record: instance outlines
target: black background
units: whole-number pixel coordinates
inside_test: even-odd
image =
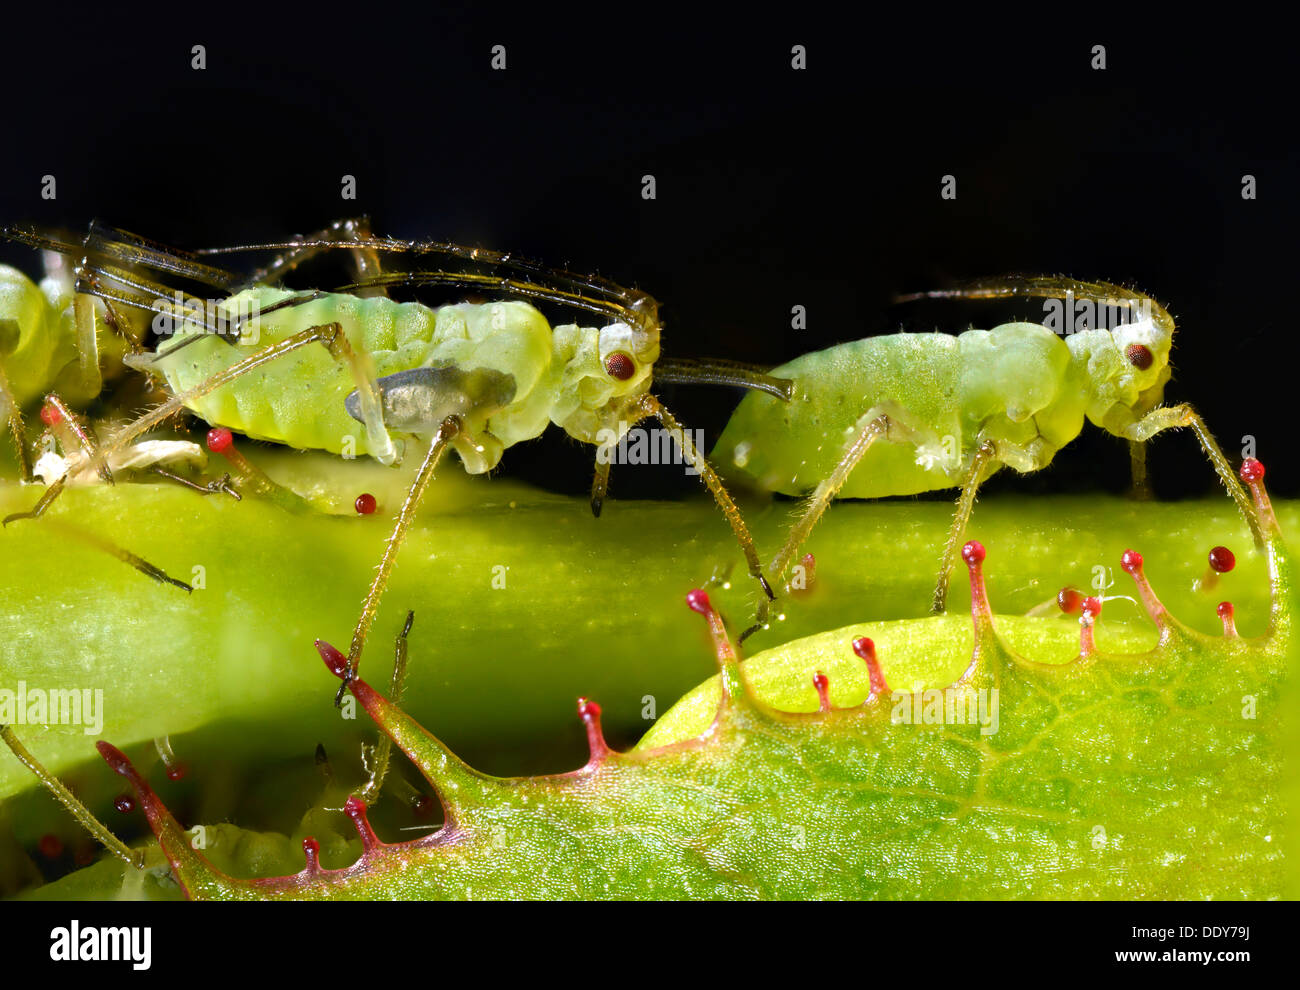
[[[873,978],[907,984],[915,979],[919,960],[933,959],[936,972],[996,965],[1000,972],[1030,979],[1066,968],[1078,975],[1187,982],[1218,986],[1254,972],[1256,980],[1289,964],[1295,903],[1113,902],[1000,902],[787,904],[621,903],[618,914],[635,925],[627,936],[609,926],[610,908],[603,904],[450,904],[332,903],[328,906],[262,903],[229,904],[195,903],[183,913],[162,902],[28,903],[8,921],[14,956],[27,966],[62,976],[122,974],[134,984],[150,978],[171,984],[194,973],[196,958],[218,973],[228,958],[232,974],[254,973],[264,980],[288,977],[300,985],[333,982],[374,961],[373,930],[398,949],[384,956],[385,973],[424,975],[434,950],[438,962],[475,964],[487,954],[507,950],[532,980],[565,983],[577,972],[613,982],[642,956],[658,971],[679,971],[699,962],[701,946],[732,945],[715,964],[741,986],[771,978],[777,955],[754,932],[777,931],[794,971],[812,980],[819,950],[833,948],[847,931],[869,933],[872,952],[865,954]],[[137,973],[125,962],[48,962],[51,930],[76,919],[81,927],[151,926],[152,967]],[[1249,952],[1248,961],[1117,962],[1117,951]],[[1136,939],[1133,929],[1246,926],[1249,938]],[[920,930],[958,932],[939,952],[902,948]],[[500,973],[515,971],[508,963],[494,967]],[[682,924],[695,938],[677,935]],[[215,960],[212,945],[226,953]]]
[[[104,6],[85,11],[49,6],[5,13],[0,219],[83,226],[93,217],[189,248],[282,238],[365,212],[380,233],[482,244],[636,284],[662,300],[666,354],[776,363],[838,341],[904,328],[957,330],[1042,313],[1040,304],[891,306],[892,295],[1007,272],[1055,272],[1136,284],[1168,304],[1180,325],[1168,398],[1196,403],[1233,458],[1245,433],[1255,436],[1275,495],[1300,492],[1294,457],[1293,234],[1298,214],[1291,33],[1252,21],[1141,24],[1096,13],[1054,20],[988,10],[957,20],[928,8],[907,16],[794,9],[777,15],[607,6],[579,15],[556,7],[523,15],[502,6],[287,10],[222,8],[144,13]],[[1029,478],[999,477],[993,487],[1031,491],[1122,490],[1128,479],[1122,443],[1091,428],[1047,470]],[[511,450],[500,470],[566,492],[587,489],[592,454],[552,429],[547,439]],[[1150,457],[1157,493],[1169,498],[1211,493],[1216,483],[1189,434],[1157,440]],[[682,418],[714,438],[738,396],[726,390],[667,388],[661,393]],[[647,497],[687,491],[696,483],[667,468],[615,475],[615,497]],[[32,252],[4,245],[0,257],[35,270]],[[808,70],[791,70],[791,45],[807,45]],[[807,306],[809,329],[790,329],[792,305]],[[939,198],[942,175],[957,176],[957,201]],[[57,200],[40,199],[42,175],[57,176]],[[340,199],[342,175],[357,176],[357,200]],[[1242,175],[1257,176],[1258,200],[1241,199]],[[207,70],[190,69],[192,45],[206,45]],[[489,67],[494,44],[507,46],[507,71]],[[1106,45],[1106,71],[1090,68],[1093,44]],[[657,200],[641,199],[642,175],[656,176]]]
[[[234,5],[153,10],[30,4],[0,14],[0,221],[84,226],[93,216],[187,248],[282,238],[365,212],[381,233],[484,244],[640,285],[663,302],[665,353],[774,363],[840,341],[893,330],[987,326],[1040,307],[890,306],[892,295],[1005,272],[1054,272],[1133,283],[1168,303],[1180,323],[1169,399],[1196,403],[1233,457],[1243,434],[1255,435],[1274,494],[1300,495],[1295,459],[1294,234],[1298,218],[1293,33],[1235,9],[1149,24],[1089,7],[1021,14],[986,4],[958,19],[933,7],[893,10],[738,7],[732,16],[613,3],[579,15],[553,6],[524,15],[499,4],[239,9]],[[1128,456],[1120,442],[1090,428],[1046,470],[1028,478],[996,477],[988,489],[1054,492],[1123,489]],[[1130,926],[1183,920],[1124,908],[1101,938],[1021,937],[1009,965],[1095,964],[1129,943]],[[586,491],[592,454],[555,432],[510,451],[500,470],[561,491]],[[202,937],[249,949],[273,932],[291,965],[354,958],[357,945],[329,948],[330,933],[359,931],[345,923],[286,939],[284,926],[314,921],[281,915],[227,936],[214,916]],[[1216,482],[1189,435],[1157,440],[1150,454],[1156,491],[1170,498],[1212,493]],[[723,390],[668,389],[663,395],[684,420],[715,437],[737,397]],[[669,468],[615,473],[615,497],[650,497],[693,490],[698,483]],[[194,931],[163,933],[164,912],[129,905],[157,929],[159,958],[194,952]],[[19,923],[33,925],[28,956],[44,956],[50,916],[34,909]],[[0,244],[0,258],[36,270],[31,251]],[[807,45],[808,70],[790,70],[791,45]],[[791,305],[808,307],[808,330],[789,329]],[[357,201],[339,198],[341,175],[358,177]],[[942,175],[957,176],[957,201],[939,199]],[[964,911],[959,922],[975,946],[980,916]],[[1244,173],[1258,178],[1258,200],[1240,199]],[[494,44],[507,46],[508,70],[490,70]],[[190,69],[192,45],[207,46],[207,70]],[[642,201],[641,176],[656,175],[658,199]],[[1107,70],[1090,69],[1092,45],[1106,45]],[[1031,907],[1017,928],[1060,917]],[[44,174],[57,176],[57,200],[40,199]],[[803,939],[814,967],[822,929]],[[899,919],[872,916],[877,934]]]

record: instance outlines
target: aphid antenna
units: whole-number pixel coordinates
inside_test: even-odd
[[[182,310],[179,315],[169,298],[174,291],[165,286],[130,275],[122,270],[93,264],[87,256],[77,266],[76,291],[113,303],[139,310],[167,316],[201,326],[211,333],[224,336],[221,328],[209,322],[204,311]],[[102,279],[113,282],[124,288],[117,289],[104,285]]]
[[[50,232],[43,232],[32,225],[11,224],[0,226],[0,237],[38,249],[52,251],[65,255],[79,252],[83,249],[80,244],[74,241],[60,240]]]
[[[582,286],[570,287],[563,283],[520,280],[497,274],[435,270],[405,273],[386,273],[336,287],[333,291],[341,293],[356,293],[370,288],[418,287],[438,285],[456,287],[474,287],[488,291],[506,293],[537,301],[566,306],[645,329],[658,328],[658,323],[653,302],[648,296],[628,290],[611,298],[599,298],[610,293],[600,292],[595,296],[585,294]]]
[[[82,265],[90,266],[90,258],[105,259],[134,268],[145,268],[177,274],[209,286],[230,291],[238,284],[238,275],[201,263],[194,255],[103,224],[96,220],[89,225],[87,233],[79,239],[72,235],[42,229],[33,225],[20,224],[0,226],[0,237],[43,250],[53,251],[69,257],[80,257]]]
[[[206,249],[186,256],[200,266],[199,256],[271,251],[298,253],[320,250],[382,252],[446,259],[485,271],[428,269],[378,274],[332,289],[341,293],[358,293],[369,289],[434,285],[476,287],[564,305],[613,318],[647,330],[658,328],[657,302],[645,292],[620,285],[599,275],[583,275],[503,252],[439,241],[414,241],[368,235],[343,238],[312,236],[278,242]],[[247,287],[257,281],[240,280],[234,288]]]
[[[300,305],[321,298],[327,294],[323,291],[311,291],[284,299],[262,309],[248,319],[258,319],[275,311]],[[168,348],[158,350],[155,354],[147,356],[150,363],[169,357],[190,344],[203,339],[207,335],[191,334]],[[240,320],[233,324],[233,332],[224,333],[210,324],[204,319],[203,326],[214,333],[218,338],[232,347],[243,335],[243,326],[248,320]],[[155,312],[175,316],[174,310],[160,308],[151,305],[147,308]],[[199,322],[186,316],[185,322]]]
[[[99,255],[133,268],[145,268],[177,274],[214,288],[231,291],[239,284],[240,277],[234,273],[205,264],[197,259],[196,255],[140,236],[121,229],[105,225],[96,219],[91,222],[83,244],[86,255]]]
[[[723,360],[669,359],[661,358],[654,364],[653,375],[656,382],[673,384],[737,386],[770,394],[783,401],[789,402],[794,396],[794,380],[775,377],[758,367]]]
[[[262,251],[297,251],[313,249],[354,251],[360,249],[418,255],[442,255],[474,264],[543,275],[553,281],[573,286],[579,286],[608,297],[634,303],[648,297],[636,290],[626,288],[610,280],[594,274],[584,275],[505,252],[438,241],[417,241],[377,236],[341,240],[309,237],[274,243],[248,244],[198,250],[195,256],[247,253]]]
[[[970,299],[977,300],[1023,298],[1065,299],[1069,296],[1129,309],[1149,307],[1153,322],[1172,334],[1176,324],[1165,306],[1149,295],[1136,289],[1106,282],[1089,282],[1061,276],[1034,276],[1012,275],[970,281],[950,289],[926,291],[896,295],[892,300],[896,305],[927,299]]]
[[[77,241],[27,225],[0,226],[0,236],[41,249],[53,251],[75,260],[76,291],[100,298],[108,306],[114,303],[135,309],[177,317],[174,309],[167,301],[173,290],[138,273],[142,269],[178,274],[195,282],[226,292],[235,291],[241,278],[237,275],[202,263],[193,255],[93,221],[85,237]],[[207,321],[205,314],[185,313],[184,320],[194,323],[201,322],[208,331],[220,332]]]

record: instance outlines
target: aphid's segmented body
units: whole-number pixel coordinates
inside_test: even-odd
[[[629,429],[649,416],[659,419],[713,495],[744,550],[750,571],[768,599],[773,598],[747,527],[714,471],[673,417],[649,391],[653,371],[664,381],[724,383],[762,388],[784,395],[788,383],[737,365],[715,366],[658,363],[660,328],[654,299],[595,276],[579,276],[498,253],[441,242],[405,242],[371,236],[365,221],[341,221],[309,238],[231,250],[285,252],[250,278],[212,266],[197,254],[177,251],[127,233],[93,225],[84,239],[71,240],[22,226],[3,229],[8,238],[75,258],[78,355],[84,363],[95,334],[94,306],[102,306],[109,323],[120,328],[117,307],[154,314],[154,329],[169,340],[154,354],[132,353],[120,362],[166,380],[170,396],[98,445],[83,431],[80,446],[89,467],[111,481],[110,465],[126,446],[186,407],[202,416],[231,463],[230,430],[303,448],[369,455],[387,465],[401,459],[391,431],[429,440],[362,609],[349,654],[349,674],[355,666],[406,529],[446,447],[455,448],[468,472],[484,473],[497,465],[506,446],[537,436],[553,421],[576,439],[599,447],[591,504],[598,515],[608,486],[610,452]],[[359,280],[332,291],[294,292],[274,284],[309,257],[330,250],[350,252]],[[387,291],[439,286],[505,295],[504,301],[435,307],[389,299]],[[604,326],[551,325],[526,299],[597,315]],[[214,305],[187,299],[157,277],[172,273],[221,293]],[[249,490],[296,499],[239,458],[237,470]],[[59,496],[70,470],[49,486],[32,510],[5,519],[37,517]],[[15,403],[11,428],[22,447],[21,403]],[[415,267],[381,272],[381,259]],[[200,490],[224,490],[228,478]]]
[[[58,280],[48,277],[38,286],[22,272],[8,266],[0,266],[0,355],[16,401],[23,407],[42,394],[42,388],[65,378],[65,372],[80,370],[73,323],[72,300]]]
[[[241,338],[233,345],[200,327],[183,327],[150,364],[179,395],[265,346],[279,343],[316,325],[339,323],[355,351],[369,356],[384,398],[384,426],[398,433],[432,434],[449,414],[461,417],[464,431],[454,443],[468,472],[480,474],[496,466],[505,447],[539,436],[552,421],[580,440],[593,444],[600,429],[620,430],[620,400],[647,393],[658,352],[658,337],[618,323],[601,329],[571,325],[551,327],[539,311],[524,301],[464,303],[439,307],[343,293],[325,293],[291,307],[275,307],[298,294],[287,290],[261,286],[238,293],[221,304],[230,314],[265,312],[241,322]],[[357,386],[348,369],[322,348],[302,348],[186,404],[208,422],[295,447],[365,455],[371,451],[347,400]],[[611,361],[621,377],[610,374]]]
[[[103,321],[95,321],[89,334],[79,333],[78,306],[85,312],[99,305],[93,297],[77,294],[70,271],[56,267],[37,284],[20,270],[0,264],[0,364],[16,404],[21,409],[52,390],[72,406],[81,407],[99,395],[105,380],[120,376],[124,370],[121,360],[128,347],[125,339],[109,332]]]
[[[1090,422],[1131,443],[1135,486],[1144,485],[1142,444],[1163,429],[1192,426],[1216,471],[1249,520],[1254,514],[1229,465],[1201,419],[1188,405],[1161,408],[1175,326],[1167,310],[1145,295],[1108,284],[1046,277],[998,280],[968,289],[922,295],[979,298],[1028,297],[1092,300],[1133,317],[1108,329],[1083,329],[1062,337],[1044,325],[1020,322],[958,334],[900,333],[850,342],[802,356],[770,372],[794,383],[790,402],[776,403],[759,394],[746,395],[714,448],[715,459],[769,491],[812,497],[765,573],[771,584],[778,582],[825,508],[836,497],[882,497],[961,487],[957,508],[941,562],[931,609],[944,611],[949,571],[981,482],[1004,464],[1023,474],[1041,469]],[[765,625],[768,604],[762,603],[746,636]]]
[[[994,439],[1001,455],[991,471],[1004,463],[1023,473],[1039,469],[1081,432],[1085,419],[1116,433],[1136,420],[1135,411],[1158,406],[1168,377],[1169,336],[1148,319],[1108,330],[1085,330],[1063,338],[1040,324],[1014,323],[952,335],[940,333],[901,333],[854,341],[801,356],[771,372],[797,382],[791,402],[781,404],[761,395],[745,396],[713,452],[721,463],[742,472],[769,490],[791,495],[806,494],[832,473],[865,413],[878,410],[899,428],[901,442],[873,444],[858,461],[837,494],[841,497],[869,498],[911,494],[964,485],[981,441]],[[1124,357],[1132,345],[1143,347],[1152,358],[1142,370]]]

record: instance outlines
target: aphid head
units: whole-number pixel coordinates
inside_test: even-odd
[[[1144,296],[1131,300],[1130,319],[1108,330],[1098,329],[1079,332],[1066,338],[1068,345],[1083,364],[1090,394],[1087,412],[1089,419],[1102,427],[1119,429],[1162,402],[1164,385],[1170,380],[1170,354],[1175,328],[1173,319],[1163,307]]]
[[[636,329],[624,323],[615,323],[597,331],[597,351],[605,379],[611,384],[613,397],[639,394],[647,389],[652,368],[659,355],[659,330]]]
[[[1134,322],[1121,324],[1110,331],[1116,349],[1123,357],[1122,369],[1128,384],[1139,392],[1144,392],[1168,380],[1170,354],[1174,329],[1173,321],[1163,309],[1154,308]]]
[[[618,429],[619,413],[627,401],[643,394],[649,390],[654,363],[659,358],[659,332],[657,327],[635,327],[619,322],[600,328],[561,326],[553,330],[560,377],[552,419],[572,436],[587,443],[599,443],[604,437],[598,437],[602,430]]]

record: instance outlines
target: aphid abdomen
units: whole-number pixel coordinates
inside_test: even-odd
[[[801,356],[771,373],[796,380],[798,394],[788,405],[762,393],[747,394],[714,450],[719,461],[747,474],[767,490],[800,495],[828,476],[863,415],[885,413],[912,439],[900,441],[894,436],[869,448],[840,491],[839,497],[874,497],[911,494],[962,485],[980,438],[1001,442],[1007,463],[1023,471],[1041,468],[1081,430],[1088,397],[1079,367],[1060,337],[1039,324],[1017,323],[953,336],[939,333],[901,334],[869,338]]]
[[[8,266],[0,266],[0,359],[3,363],[7,379],[19,405],[24,406],[37,397],[48,380],[56,346],[56,335],[47,328],[50,307],[43,293],[23,272]]]
[[[538,310],[522,301],[442,306],[438,311],[437,344],[430,349],[425,365],[455,364],[466,372],[481,369],[510,377],[513,381],[513,398],[505,408],[484,408],[481,422],[472,417],[465,424],[471,434],[487,429],[501,444],[502,449],[540,435],[550,422],[549,413],[554,402],[552,327]],[[482,465],[485,470],[495,466],[495,461]]]
[[[79,360],[72,306],[73,295],[53,279],[46,279],[39,286],[18,269],[0,264],[0,357],[9,385],[19,406],[24,408],[50,391],[56,391],[67,401],[78,404],[95,397],[81,392]]]
[[[805,494],[832,471],[864,415],[873,410],[886,413],[914,435],[917,442],[880,442],[867,451],[839,493],[841,497],[871,497],[912,494],[961,483],[959,473],[965,435],[959,408],[961,361],[957,337],[940,333],[886,335],[850,342],[802,356],[770,372],[777,377],[794,379],[797,394],[788,404],[765,393],[748,392],[725,429],[712,455],[726,468],[748,475],[764,488],[787,494]]]
[[[364,429],[347,415],[342,402],[354,386],[348,369],[335,360],[323,346],[310,346],[291,352],[190,403],[187,407],[212,424],[228,427],[250,436],[306,449],[323,449],[338,453],[367,453]],[[336,322],[343,325],[351,343],[365,340],[368,321],[360,319],[361,299],[333,294],[301,305],[272,310],[274,304],[294,294],[277,289],[254,288],[223,301],[220,311],[232,319],[267,310],[267,315],[243,322],[241,339],[236,345],[202,328],[185,326],[158,347],[161,356],[152,367],[163,374],[172,392],[184,392],[270,344],[277,343],[308,327]],[[381,350],[370,352],[378,370],[393,351]],[[384,336],[371,332],[372,339]]]
[[[958,336],[962,369],[960,399],[963,423],[968,438],[984,437],[1002,445],[998,460],[1022,471],[1039,469],[1049,463],[1054,453],[1080,433],[1088,400],[1085,384],[1064,340],[1041,324],[1010,323],[989,330],[970,330]]]
[[[369,355],[378,378],[422,366],[486,367],[514,375],[525,393],[535,385],[549,357],[549,325],[536,310],[524,303],[463,304],[435,309],[415,303],[399,303],[383,297],[365,298],[333,293],[302,304],[273,310],[271,306],[294,293],[262,287],[226,299],[221,308],[228,315],[266,311],[266,315],[244,323],[245,333],[237,346],[195,327],[179,332],[177,338],[201,333],[205,337],[154,363],[174,391],[184,391],[260,349],[313,326],[339,322],[354,348]],[[363,426],[346,413],[345,400],[357,385],[349,371],[322,346],[300,348],[195,401],[189,408],[209,422],[259,438],[303,448],[358,455],[369,453]],[[181,342],[178,338],[159,347],[163,354]]]

